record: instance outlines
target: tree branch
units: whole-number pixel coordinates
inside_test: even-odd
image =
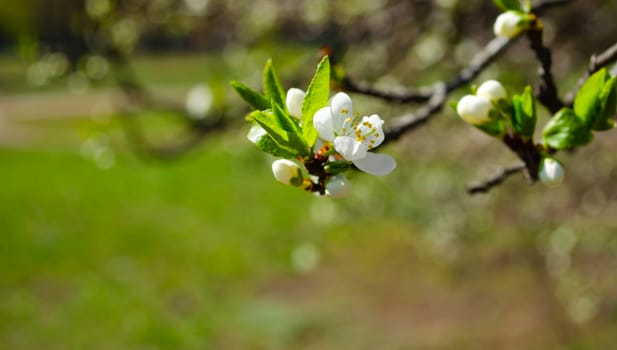
[[[402,92],[392,92],[384,91],[371,87],[367,82],[358,82],[346,75],[342,82],[343,89],[350,92],[353,92],[375,97],[389,102],[402,104],[409,103],[421,103],[430,100],[434,92],[433,86],[427,86],[408,89]],[[446,83],[446,95],[460,87],[470,82],[474,79],[488,66],[497,58],[499,54],[518,38],[511,39],[495,38],[488,43],[482,51],[473,58],[471,64],[465,68],[453,79]],[[549,9],[561,5],[567,4],[570,0],[546,0],[537,3],[531,10],[539,16]]]
[[[510,176],[523,171],[526,169],[526,165],[523,162],[518,164],[512,165],[499,170],[497,173],[490,178],[479,183],[474,184],[467,187],[467,193],[472,195],[482,193],[488,193],[489,190],[505,181]]]
[[[109,51],[105,53],[112,64],[112,71],[117,84],[130,106],[125,113],[120,113],[120,119],[124,126],[126,137],[137,153],[143,156],[148,156],[164,160],[170,160],[180,157],[199,145],[209,134],[220,131],[227,126],[228,122],[224,117],[224,113],[220,113],[218,116],[210,115],[203,119],[197,120],[190,118],[179,103],[157,96],[153,96],[140,82],[130,62],[122,53],[115,51]],[[176,142],[169,142],[156,144],[149,140],[143,127],[139,121],[139,116],[135,111],[143,107],[152,108],[169,112],[171,116],[178,118],[180,122],[184,124],[184,131]]]
[[[547,10],[553,7],[564,5],[570,2],[570,0],[545,0],[539,2],[535,5],[532,7],[532,11],[531,12],[535,13],[537,15],[541,15]]]
[[[558,95],[557,88],[551,72],[552,63],[551,50],[543,44],[543,40],[542,37],[543,31],[540,24],[536,21],[533,28],[526,33],[531,48],[534,52],[537,59],[540,63],[540,67],[538,69],[538,73],[542,80],[535,90],[537,99],[553,114],[560,110],[564,105]]]

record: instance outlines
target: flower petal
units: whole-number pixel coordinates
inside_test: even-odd
[[[359,127],[360,133],[364,138],[364,143],[366,147],[373,148],[379,146],[383,142],[384,138],[384,133],[382,127],[384,121],[376,114],[371,115],[363,117]]]
[[[363,144],[352,137],[346,136],[340,136],[335,138],[333,142],[335,150],[342,155],[345,160],[353,161],[363,158],[367,155],[367,148]]]
[[[267,135],[267,133],[263,128],[258,125],[253,125],[247,135],[247,137],[252,143],[257,144],[258,144],[263,136]]]
[[[388,174],[395,169],[396,165],[396,161],[390,156],[385,154],[380,154],[368,152],[364,158],[358,159],[353,161],[353,164],[361,170],[370,174],[378,176],[384,176]]]
[[[333,118],[331,111],[329,107],[325,107],[320,109],[314,114],[313,119],[313,123],[319,134],[319,137],[326,140],[331,141],[334,139]]]
[[[343,126],[345,119],[349,117],[353,118],[353,107],[352,102],[350,96],[342,92],[340,92],[333,96],[330,103],[330,107],[332,111],[333,119],[333,126],[335,130],[339,131]]]
[[[298,118],[302,118],[302,105],[306,94],[303,90],[296,88],[290,88],[286,95],[286,105],[289,112],[293,117]]]

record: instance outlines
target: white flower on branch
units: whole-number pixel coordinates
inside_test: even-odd
[[[541,182],[545,185],[549,187],[554,187],[558,186],[563,182],[565,173],[564,168],[560,162],[553,158],[547,157],[542,160],[540,167],[539,174],[539,178]]]
[[[496,102],[501,99],[506,98],[507,94],[505,89],[501,83],[495,80],[488,80],[479,86],[477,90],[476,95],[487,99],[492,102]]]
[[[508,97],[505,89],[500,82],[493,80],[488,80],[480,85],[475,95],[466,95],[460,100],[457,106],[457,112],[461,118],[471,125],[480,125],[489,121],[490,119],[490,112],[493,108],[493,104],[498,102],[499,100]]]
[[[524,13],[513,11],[506,11],[498,16],[494,24],[493,30],[495,35],[499,37],[512,38],[516,36],[525,29],[525,22],[526,18]]]
[[[458,103],[457,108],[457,112],[461,118],[471,125],[479,125],[484,123],[490,120],[489,113],[492,107],[491,102],[486,98],[481,96],[471,95],[465,95]]]
[[[354,113],[351,98],[346,94],[341,92],[336,94],[330,101],[330,105],[317,111],[312,119],[321,139],[331,142],[336,150],[344,159],[352,162],[358,169],[374,175],[381,176],[389,174],[396,166],[395,160],[389,155],[373,153],[369,151],[381,144],[384,139],[384,133],[382,127],[384,121],[376,114],[360,118],[358,113]]]
[[[291,116],[300,119],[302,116],[302,107],[306,94],[303,90],[296,88],[290,88],[286,95],[286,105],[289,112]]]
[[[273,174],[276,180],[282,183],[287,185],[300,186],[303,182],[302,170],[298,164],[290,160],[284,159],[278,159],[273,162],[272,167]]]

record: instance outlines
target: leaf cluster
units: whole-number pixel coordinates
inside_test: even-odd
[[[543,131],[544,143],[548,146],[558,150],[575,148],[586,144],[592,140],[594,131],[604,131],[614,128],[614,117],[617,107],[617,77],[611,77],[606,69],[602,69],[589,77],[578,92],[574,100],[573,108],[563,108],[557,112],[545,127]]]
[[[274,156],[291,159],[296,158],[306,158],[313,154],[313,149],[319,135],[313,124],[313,116],[317,110],[327,105],[329,96],[330,72],[330,61],[326,55],[319,64],[306,92],[302,107],[302,118],[299,120],[291,116],[286,105],[286,96],[271,60],[266,61],[263,76],[263,94],[237,81],[232,81],[231,85],[245,102],[255,110],[245,117],[249,121],[254,123],[259,127],[251,129],[248,136],[250,140],[254,142],[259,149]]]

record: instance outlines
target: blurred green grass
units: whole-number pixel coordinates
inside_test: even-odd
[[[14,120],[19,125],[46,132],[42,137],[0,150],[0,216],[3,242],[0,247],[0,346],[12,349],[153,349],[340,349],[581,348],[605,348],[616,342],[617,286],[612,278],[615,266],[617,194],[614,184],[617,162],[610,152],[616,143],[609,134],[578,153],[560,156],[568,166],[568,182],[556,190],[527,185],[521,177],[513,178],[487,196],[469,197],[464,192],[465,184],[515,160],[507,151],[445,111],[428,126],[386,150],[396,156],[400,167],[387,179],[353,174],[353,194],[346,201],[318,198],[274,182],[270,173],[270,161],[244,139],[245,127],[208,138],[202,146],[175,162],[137,158],[127,146],[116,115],[103,120],[75,114],[71,118]],[[160,57],[138,62],[137,70],[153,85],[190,85],[205,68],[202,57]],[[564,273],[555,276],[547,273],[548,248],[564,228],[575,231],[576,242]],[[89,139],[105,135],[114,161],[103,169],[83,148]],[[177,126],[158,113],[149,111],[141,115],[150,136],[166,138]],[[594,301],[591,318],[576,324],[569,321],[578,304]],[[400,107],[387,107],[359,98],[359,109],[373,108],[387,118],[400,112]],[[281,76],[313,58],[285,55]],[[250,63],[234,76],[258,86],[260,74],[250,74]],[[314,266],[298,258],[307,246],[319,256]],[[223,95],[228,94],[223,72],[214,80]],[[261,64],[262,52],[253,60]]]
[[[0,215],[3,219],[2,277],[2,342],[17,348],[38,348],[53,344],[74,347],[105,348],[150,342],[171,348],[182,345],[183,334],[193,327],[205,327],[191,335],[203,340],[208,336],[207,329],[213,327],[218,309],[236,294],[265,272],[289,270],[289,248],[303,239],[303,218],[307,205],[303,195],[270,181],[267,163],[248,152],[239,152],[214,146],[200,154],[174,164],[142,163],[127,155],[122,156],[114,168],[103,172],[77,154],[36,151],[0,151],[3,191]],[[79,328],[68,335],[64,331],[68,325]],[[97,338],[97,344],[88,343]]]

